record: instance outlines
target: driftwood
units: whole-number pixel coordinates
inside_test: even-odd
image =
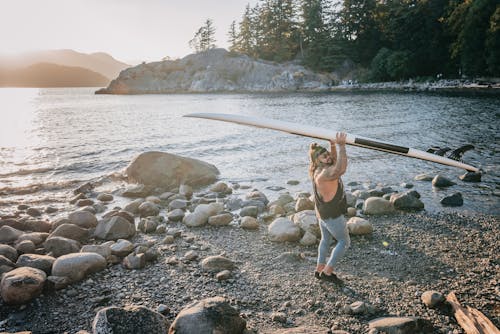
[[[452,306],[454,313],[455,318],[456,318],[459,325],[464,329],[465,333],[470,334],[500,334],[499,330],[486,316],[476,309],[468,306],[465,307],[461,306],[456,297],[454,292],[451,292],[446,298],[447,302]]]

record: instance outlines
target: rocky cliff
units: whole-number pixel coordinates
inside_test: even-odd
[[[99,94],[136,94],[159,93],[206,92],[275,92],[298,91],[318,91],[327,90],[332,80],[329,76],[315,73],[299,65],[291,63],[282,64],[254,59],[247,56],[229,52],[224,49],[214,49],[204,52],[190,55],[178,60],[169,60],[138,65],[122,71],[119,76],[110,83],[108,87],[95,92]]]

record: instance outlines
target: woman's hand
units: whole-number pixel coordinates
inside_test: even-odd
[[[337,132],[336,134],[336,138],[334,142],[339,145],[345,145],[346,143],[346,138],[347,136],[345,132]]]

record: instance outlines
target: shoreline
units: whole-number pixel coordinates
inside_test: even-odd
[[[343,330],[352,333],[368,332],[369,321],[382,317],[418,317],[433,325],[434,333],[460,333],[461,329],[450,312],[426,307],[420,299],[422,292],[436,290],[445,295],[454,291],[463,304],[472,306],[485,314],[496,326],[500,326],[500,314],[496,306],[499,261],[494,255],[500,244],[500,219],[497,215],[419,212],[400,212],[390,215],[360,215],[372,223],[374,229],[371,235],[351,236],[351,247],[337,269],[346,284],[343,289],[336,289],[315,280],[313,273],[317,251],[317,245],[305,246],[295,242],[276,243],[269,239],[268,227],[272,219],[265,215],[259,215],[257,230],[241,229],[238,214],[232,213],[234,222],[226,226],[214,226],[188,227],[180,221],[166,221],[165,229],[180,231],[171,243],[165,244],[165,233],[139,233],[129,240],[136,246],[147,245],[157,252],[158,258],[141,269],[126,270],[120,261],[108,264],[106,268],[60,290],[45,293],[23,306],[9,306],[0,301],[0,330],[9,331],[30,330],[34,333],[75,332],[92,332],[92,322],[96,313],[107,306],[141,305],[154,310],[167,306],[163,314],[170,323],[191,302],[215,296],[225,297],[247,323],[247,333],[273,333],[280,329],[299,327]],[[222,254],[236,264],[229,279],[220,281],[200,268],[203,258]],[[349,311],[349,304],[363,302],[371,310],[356,314]],[[252,189],[235,187],[234,196],[241,198]],[[159,216],[168,216],[167,202],[161,202],[162,210]],[[108,208],[124,203],[116,199],[104,205]],[[196,198],[205,198],[207,192],[194,193]],[[192,259],[187,256],[191,251],[197,255]]]

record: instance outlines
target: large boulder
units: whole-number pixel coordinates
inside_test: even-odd
[[[83,279],[89,274],[100,271],[106,268],[106,260],[100,255],[96,253],[72,253],[59,257],[54,263],[52,269],[52,275],[66,277],[72,282],[77,282]]]
[[[177,187],[181,184],[186,184],[194,187],[198,187],[212,183],[217,179],[219,172],[215,166],[199,160],[162,152],[145,152],[136,157],[127,168],[125,172],[129,182],[137,183],[166,189]]]
[[[118,334],[124,334],[131,333],[138,334],[167,333],[170,324],[164,316],[143,306],[128,305],[122,308],[113,306],[101,309],[96,315],[93,322],[92,329],[94,334],[107,334],[111,333]]]
[[[0,293],[5,303],[10,304],[23,304],[27,303],[38,296],[42,291],[45,282],[47,277],[44,271],[35,268],[21,267],[4,274],[0,284]]]
[[[169,334],[211,334],[215,333],[226,334],[240,334],[244,333],[246,326],[246,321],[240,317],[239,312],[230,305],[227,300],[221,297],[213,297],[190,304],[179,313],[169,329]]]

